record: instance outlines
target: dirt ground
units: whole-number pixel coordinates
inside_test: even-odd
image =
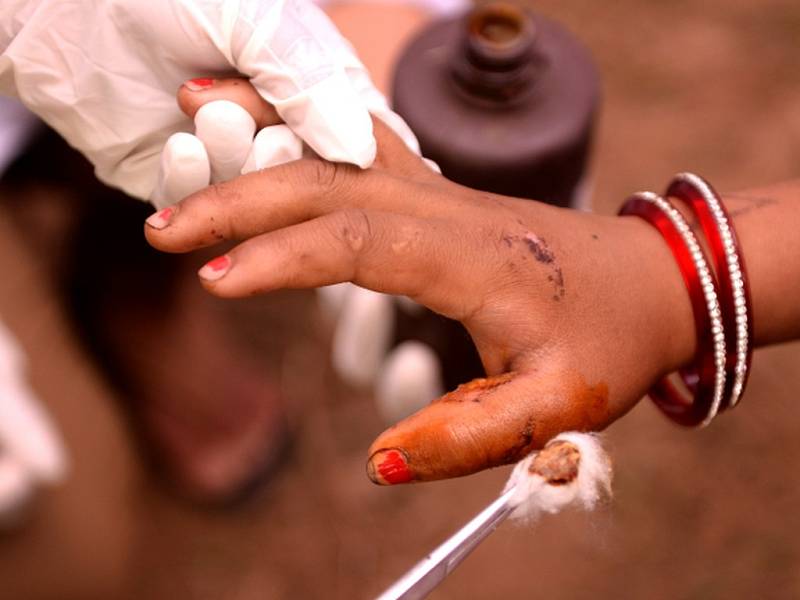
[[[287,293],[226,308],[252,332],[250,341],[280,365],[283,392],[293,400],[298,437],[290,462],[253,501],[233,511],[196,509],[176,498],[144,467],[113,395],[76,343],[45,283],[40,262],[0,213],[0,313],[30,351],[32,384],[47,402],[65,434],[75,466],[69,483],[43,498],[27,530],[0,540],[0,599],[50,599],[235,600],[318,598],[357,599],[373,597],[495,496],[509,472],[505,468],[454,481],[393,489],[372,486],[364,474],[365,449],[382,427],[369,398],[337,385],[327,364],[324,327],[309,294]],[[570,513],[548,518],[530,529],[503,526],[430,597],[437,599],[724,598],[800,598],[800,409],[800,344],[758,351],[744,404],[703,432],[675,428],[646,401],[608,431],[606,439],[616,464],[615,499],[593,515]],[[596,209],[610,213],[631,190],[662,187],[671,174],[687,168],[699,172],[726,191],[800,176],[800,7],[796,0],[555,1],[541,0],[535,8],[563,22],[592,49],[604,77],[604,100],[593,164]]]

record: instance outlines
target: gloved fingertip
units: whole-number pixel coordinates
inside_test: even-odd
[[[209,158],[212,182],[226,181],[239,175],[251,148],[256,128],[255,120],[248,112],[237,104],[226,100],[216,100],[202,106],[195,115],[196,135],[203,143]]]
[[[423,161],[429,169],[437,174],[441,175],[442,173],[441,169],[437,163],[430,159],[423,157],[422,159]]]
[[[256,135],[244,165],[241,170],[241,175],[290,162],[302,158],[303,150],[302,140],[286,125],[274,125],[263,128]]]
[[[69,463],[66,450],[62,444],[55,431],[50,431],[41,437],[38,444],[38,450],[34,458],[30,459],[26,463],[37,481],[47,485],[55,485],[65,480],[69,471]]]
[[[332,363],[336,372],[343,380],[352,385],[364,387],[372,384],[389,349],[394,329],[394,309],[391,296],[354,286],[348,294],[335,330],[332,345]]]
[[[367,142],[363,149],[354,153],[353,162],[361,168],[366,169],[373,165],[377,155],[377,143],[373,136]]]
[[[439,359],[431,347],[421,342],[410,340],[400,344],[389,353],[383,363],[377,377],[374,394],[377,411],[387,424],[398,422],[423,408],[435,399],[441,396],[444,390]]]
[[[20,524],[25,513],[25,509],[35,492],[35,484],[28,469],[21,463],[10,456],[2,456],[0,460],[0,530],[6,530],[11,529]]]
[[[339,316],[347,300],[347,297],[351,290],[353,284],[349,282],[341,282],[343,283],[334,284],[317,288],[317,301],[326,319],[332,322]]]
[[[157,208],[162,209],[166,208],[187,196],[207,186],[210,181],[210,163],[205,147],[200,139],[190,133],[180,132],[172,135],[166,142],[161,155],[158,183],[151,197],[151,201]]]

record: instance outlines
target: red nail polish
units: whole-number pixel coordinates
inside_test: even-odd
[[[205,264],[210,268],[215,271],[219,271],[227,268],[230,261],[227,256],[220,256]]]
[[[227,255],[223,255],[212,260],[207,263],[199,270],[198,275],[203,279],[209,281],[213,281],[221,278],[230,269],[231,261]]]
[[[199,91],[210,88],[214,85],[214,78],[195,78],[187,81],[184,84],[189,90],[194,92]]]
[[[169,223],[175,210],[171,207],[167,207],[155,213],[146,219],[146,223],[152,228],[160,230],[165,228]]]
[[[403,456],[399,451],[393,450],[386,452],[385,457],[377,467],[378,474],[389,484],[398,484],[410,482],[412,478],[411,473]]]

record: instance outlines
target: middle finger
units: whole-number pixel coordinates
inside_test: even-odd
[[[438,195],[432,197],[428,187],[373,170],[363,171],[354,166],[311,159],[303,159],[242,176],[230,181],[208,187],[188,197],[179,203],[155,213],[146,222],[145,233],[148,240],[154,247],[166,252],[185,252],[215,244],[223,240],[241,240],[341,210],[366,208],[424,218],[442,213],[444,199]]]

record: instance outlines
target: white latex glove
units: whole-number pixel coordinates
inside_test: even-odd
[[[424,308],[405,297],[396,297],[361,288],[348,282],[319,288],[318,297],[321,308],[334,325],[332,349],[332,365],[338,376],[350,385],[373,389],[377,412],[387,425],[393,424],[419,410],[444,393],[441,366],[434,350],[422,342],[409,341],[392,348],[394,332],[395,312],[400,309],[413,314]]]
[[[195,134],[177,133],[170,136],[162,152],[158,184],[152,198],[153,204],[158,208],[163,208],[211,183],[229,180],[236,176],[301,158],[303,151],[303,142],[287,125],[276,125],[263,128],[254,138],[256,125],[252,117],[241,106],[226,100],[217,100],[202,106],[195,115]]]
[[[57,483],[64,479],[67,469],[66,453],[58,435],[48,416],[25,380],[25,356],[10,332],[0,323],[0,529],[14,525],[17,517],[39,487]]]
[[[400,117],[392,113],[352,50],[321,10],[306,0],[3,0],[0,10],[0,92],[15,95],[92,161],[101,180],[139,198],[150,199],[156,189],[161,151],[171,134],[190,131],[191,123],[175,105],[175,92],[184,81],[200,76],[218,76],[239,73],[249,78],[261,95],[274,106],[287,125],[322,158],[368,167],[375,158],[375,145],[369,111],[398,131],[409,146],[417,150],[416,141]]]

